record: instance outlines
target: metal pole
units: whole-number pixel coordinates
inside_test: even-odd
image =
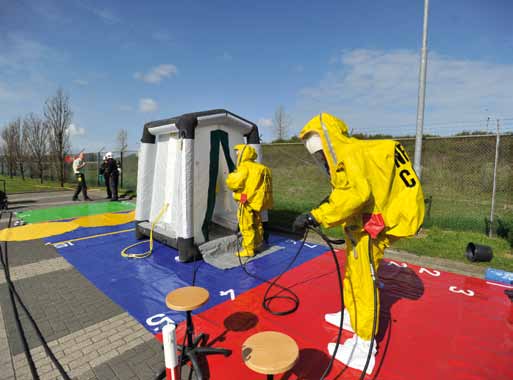
[[[123,175],[124,171],[123,160],[123,149],[120,153],[120,166],[121,170],[120,181],[120,187],[123,188]]]
[[[490,220],[489,237],[492,237],[493,233],[494,214],[495,210],[496,185],[497,170],[499,154],[500,138],[500,128],[499,121],[497,118],[497,123],[496,146],[495,153],[494,170],[493,175],[492,198],[491,203]]]
[[[421,169],[422,143],[424,119],[425,94],[426,82],[427,60],[427,47],[428,25],[428,20],[429,0],[424,0],[424,10],[423,31],[421,55],[421,58],[419,74],[419,88],[418,95],[417,116],[416,133],[414,159],[414,168],[418,177],[421,178]]]

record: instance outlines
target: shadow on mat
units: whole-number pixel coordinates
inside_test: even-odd
[[[235,312],[227,317],[223,322],[225,330],[206,345],[211,346],[218,342],[222,342],[226,340],[226,336],[230,331],[235,332],[240,332],[247,331],[253,328],[257,325],[259,320],[257,316],[250,312]]]
[[[386,357],[393,330],[393,324],[398,321],[393,318],[391,311],[392,306],[401,299],[405,299],[415,301],[421,298],[424,293],[424,285],[422,281],[413,270],[407,267],[400,267],[383,261],[378,270],[379,281],[384,285],[380,291],[380,310],[379,327],[376,339],[381,358],[376,364],[373,372],[371,376],[372,379],[378,379],[381,368]]]
[[[281,377],[282,380],[289,380],[293,379],[304,380],[319,380],[327,367],[331,357],[328,354],[316,349],[310,348],[300,349],[298,361],[295,366]]]
[[[376,361],[374,369],[371,375],[368,375],[364,378],[376,380],[379,379],[379,374],[386,357],[393,331],[393,325],[396,321],[391,314],[391,309],[394,304],[402,299],[406,299],[415,301],[421,298],[424,293],[424,284],[414,271],[410,268],[400,267],[383,261],[378,268],[378,275],[381,286],[379,295],[380,299],[380,310],[378,331],[376,335],[376,341],[378,344],[378,353],[379,361]],[[345,366],[342,370],[337,373],[331,372],[332,379],[339,379],[349,367]],[[321,377],[322,373],[317,378]],[[309,377],[304,379],[311,379]]]
[[[216,343],[225,341],[227,336],[230,331],[235,332],[240,332],[247,331],[255,327],[258,323],[259,319],[255,314],[248,312],[235,312],[227,317],[224,321],[225,330],[219,335],[204,345],[206,347],[210,347],[216,344]],[[204,355],[198,355],[198,363],[201,368],[204,380],[210,379],[210,372],[207,359]],[[185,378],[191,379],[192,373],[191,369],[189,365],[185,365],[181,367],[185,374],[181,378],[187,377]],[[208,335],[206,335],[205,341],[208,341]]]

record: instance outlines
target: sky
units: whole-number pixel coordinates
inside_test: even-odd
[[[144,123],[196,111],[225,108],[258,124],[264,142],[274,139],[272,120],[275,111],[281,104],[291,119],[289,135],[297,134],[306,122],[320,112],[329,112],[346,121],[352,132],[377,133],[397,135],[415,134],[419,67],[424,0],[250,1],[199,1],[29,0],[0,0],[0,127],[31,112],[42,114],[45,100],[61,88],[69,97],[74,116],[71,128],[73,150],[115,150],[118,130],[127,128],[130,149],[137,149]],[[464,130],[493,130],[499,118],[502,130],[513,131],[513,2],[508,0],[431,0],[429,13],[428,62],[425,123],[425,132],[445,135]]]

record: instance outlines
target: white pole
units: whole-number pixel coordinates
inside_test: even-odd
[[[175,331],[176,327],[174,324],[168,324],[163,327],[162,331],[162,335],[164,350],[164,355],[166,371],[166,380],[180,380],[180,370],[177,355],[177,350],[176,335]]]
[[[492,194],[491,207],[490,218],[489,237],[492,237],[493,233],[493,227],[495,208],[496,186],[497,169],[498,163],[499,154],[500,136],[500,130],[499,121],[497,118],[497,127],[495,157],[494,166],[493,179]]]
[[[421,178],[421,167],[422,143],[424,119],[425,95],[426,82],[427,60],[427,47],[428,25],[428,20],[429,0],[424,0],[424,10],[423,31],[421,55],[421,58],[419,74],[419,88],[418,95],[417,116],[416,133],[414,159],[414,168],[418,177]]]

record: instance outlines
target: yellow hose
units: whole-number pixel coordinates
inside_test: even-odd
[[[152,221],[150,232],[150,236],[149,240],[141,241],[126,247],[121,251],[121,256],[128,258],[133,258],[140,259],[148,257],[152,254],[153,246],[153,232],[155,225],[159,222],[163,215],[166,211],[169,205],[170,204],[166,203],[157,216],[153,222]],[[149,242],[149,250],[143,253],[132,253],[134,254],[127,253],[128,250],[134,247],[142,244]]]

